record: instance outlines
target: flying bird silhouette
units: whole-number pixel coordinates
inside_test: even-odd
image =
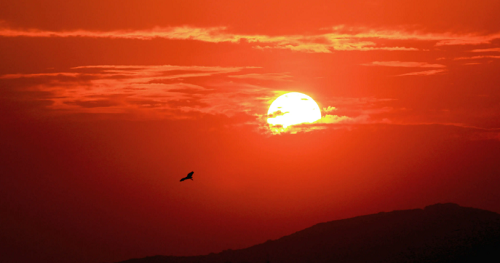
[[[194,172],[193,170],[192,172],[191,172],[185,177],[180,180],[181,183],[183,181],[189,179],[193,180],[192,176]]]

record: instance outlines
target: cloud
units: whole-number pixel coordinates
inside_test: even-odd
[[[69,105],[76,105],[80,106],[84,108],[93,108],[108,107],[117,106],[121,103],[110,100],[101,99],[99,100],[87,100],[83,101],[81,100],[69,101],[63,102]]]
[[[480,59],[489,58],[500,59],[500,56],[488,55],[482,55],[480,56],[463,57],[460,57],[453,59],[455,60],[469,60]]]
[[[472,52],[500,52],[500,48],[489,48],[485,49],[476,49],[470,51]]]
[[[301,132],[309,132],[318,130],[331,129],[341,129],[346,128],[350,129],[354,125],[379,124],[393,124],[390,120],[386,118],[382,119],[373,119],[368,115],[361,115],[353,117],[334,115],[325,115],[320,119],[312,123],[305,123],[294,125],[289,126],[284,128],[280,125],[276,125],[272,126],[267,130],[272,134],[287,134],[285,133],[295,134]]]
[[[277,110],[279,111],[272,112],[272,113],[267,115],[267,118],[274,118],[278,116],[282,116],[290,112],[281,112],[281,110]]]
[[[327,115],[312,123],[305,123],[287,126],[285,129],[282,125],[269,125],[269,131],[273,134],[284,134],[288,133],[291,134],[295,134],[301,132],[310,132],[316,130],[320,130],[325,129],[329,126],[336,124],[339,124],[351,121],[352,118],[345,116]]]
[[[415,46],[415,41],[425,41],[433,43],[437,46],[490,44],[494,39],[500,39],[500,33],[486,35],[477,33],[459,34],[449,32],[439,33],[430,33],[400,29],[396,30],[393,29],[337,26],[322,30],[327,32],[319,34],[276,35],[276,36],[253,34],[239,34],[231,32],[227,27],[197,27],[184,26],[180,27],[158,27],[141,30],[123,30],[103,31],[81,30],[51,31],[36,29],[13,29],[5,27],[0,28],[0,37],[61,38],[75,37],[86,38],[127,39],[145,40],[160,39],[199,41],[213,43],[247,43],[258,49],[285,49],[298,52],[319,53],[330,53],[337,51],[412,51],[420,50]],[[387,46],[387,40],[395,40],[404,41],[402,45],[394,46]]]
[[[293,134],[301,132],[309,132],[317,130],[330,129],[349,128],[354,125],[367,124],[380,124],[378,123],[388,124],[393,123],[386,117],[380,117],[381,114],[397,111],[392,107],[385,106],[381,107],[380,104],[394,101],[394,99],[362,98],[333,98],[328,101],[334,104],[343,106],[340,108],[329,106],[323,109],[323,113],[324,113],[320,119],[312,123],[305,123],[287,126],[285,129],[282,125],[271,125],[265,124],[271,134],[280,134],[289,133]],[[334,111],[340,112],[338,114],[327,114]],[[277,111],[277,115],[284,114]],[[274,114],[269,117],[274,117]]]
[[[329,106],[328,108],[334,108],[336,115],[343,116],[348,116],[352,117],[359,116],[368,116],[374,121],[384,118],[384,114],[391,112],[400,111],[392,107],[393,103],[397,100],[389,98],[383,98],[365,97],[357,98],[335,97],[332,98],[325,99],[323,103],[332,105],[336,105],[336,107]],[[327,114],[334,111],[322,111]]]
[[[321,53],[330,53],[334,50],[362,50],[366,51],[371,50],[416,50],[415,48],[399,47],[377,47],[375,42],[359,40],[364,37],[332,34],[310,35],[284,35],[280,36],[252,35],[237,34],[228,32],[227,27],[209,27],[203,28],[183,26],[184,27],[171,27],[165,28],[157,27],[147,30],[126,30],[104,31],[77,30],[69,31],[47,31],[36,29],[21,30],[6,28],[0,29],[0,36],[5,37],[33,37],[40,38],[57,37],[61,38],[74,37],[119,39],[126,39],[149,40],[157,38],[176,40],[193,40],[214,43],[239,43],[243,41],[247,43],[256,44],[254,48],[263,49],[271,48],[274,49],[287,49],[300,52]]]
[[[475,35],[471,34],[465,35],[451,35],[448,39],[444,39],[437,42],[435,46],[459,45],[472,45],[487,44],[491,44],[492,40],[500,39],[500,33],[495,33],[497,34],[487,35]]]
[[[66,72],[52,73],[18,74],[11,74],[0,76],[0,80],[4,81],[9,86],[16,87],[17,93],[44,94],[43,100],[50,102],[42,105],[46,109],[52,112],[67,113],[118,114],[138,115],[148,118],[186,118],[194,113],[234,115],[242,112],[251,114],[262,111],[269,100],[275,93],[263,87],[227,80],[216,83],[206,84],[202,80],[217,75],[227,76],[229,74],[255,68],[256,67],[216,67],[164,65],[160,66],[126,65],[97,65],[95,66],[81,66],[72,68]],[[41,100],[34,95],[28,98],[35,101]]]
[[[174,39],[182,40],[183,39],[189,39],[210,42],[238,42],[241,38],[227,34],[221,33],[227,28],[223,27],[196,28],[194,27],[174,27],[164,28],[156,27],[148,30],[126,30],[104,31],[77,30],[67,31],[48,31],[36,29],[20,30],[5,28],[0,29],[0,36],[7,37],[62,37],[60,38],[73,37],[100,38],[121,39],[128,39],[149,40],[157,38]]]
[[[203,77],[211,76],[217,74],[224,74],[237,72],[247,68],[257,68],[255,67],[213,67],[191,66],[177,66],[169,65],[147,66],[134,66],[112,65],[98,65],[94,66],[82,66],[70,68],[73,72],[44,73],[22,74],[8,74],[0,76],[0,79],[38,78],[45,77],[52,77],[60,79],[61,77],[76,78],[86,78],[90,79],[94,78],[105,79],[132,79],[136,82],[146,82],[168,80],[182,79],[186,78]]]
[[[227,76],[231,78],[250,79],[264,80],[285,81],[291,81],[290,79],[292,76],[288,73],[249,73],[251,74],[233,75],[232,75]]]
[[[435,33],[404,29],[369,28],[367,27],[349,27],[342,25],[324,29],[333,32],[329,34],[333,39],[348,38],[368,39],[405,40],[429,41],[434,42],[436,46],[459,45],[466,45],[489,44],[496,39],[500,39],[500,33],[489,34],[473,33],[459,33],[447,32]]]
[[[361,65],[368,66],[377,66],[396,67],[400,67],[419,68],[443,68],[447,67],[445,65],[437,64],[430,64],[426,62],[412,62],[392,61],[374,61],[374,62],[363,64]]]
[[[364,66],[377,66],[392,67],[415,68],[435,68],[437,69],[430,70],[413,72],[401,74],[396,76],[416,76],[421,75],[426,76],[441,73],[447,71],[443,68],[446,68],[446,66],[441,64],[432,64],[425,62],[413,62],[391,61],[375,61],[370,63],[362,64]]]
[[[10,79],[29,78],[50,77],[72,77],[72,78],[80,76],[80,74],[78,73],[73,73],[61,72],[59,73],[45,73],[25,74],[7,74],[0,76],[0,79]]]
[[[413,72],[397,75],[398,76],[426,76],[438,74],[447,71],[443,69],[438,69],[436,70],[431,70],[423,71]]]
[[[330,115],[326,115],[321,118],[321,119],[314,123],[321,124],[330,124],[346,122],[353,120],[352,118],[346,116]]]
[[[331,106],[326,107],[328,108],[323,108],[323,112],[331,112],[336,110],[336,108]]]

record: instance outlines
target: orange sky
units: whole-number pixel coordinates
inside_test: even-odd
[[[452,202],[500,212],[500,24],[498,20],[499,1],[432,0],[413,1],[383,0],[329,1],[187,1],[58,1],[1,1],[0,7],[0,254],[7,255],[7,262],[110,262],[151,255],[195,255],[241,248],[286,235],[320,222],[397,209],[416,208],[439,202]],[[295,134],[272,135],[266,124],[266,113],[273,99],[286,92],[301,92],[315,99],[323,111],[320,123],[296,127]],[[194,181],[177,181],[194,170]]]

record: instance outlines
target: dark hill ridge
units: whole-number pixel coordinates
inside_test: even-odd
[[[272,262],[292,263],[305,262],[409,262],[500,262],[500,215],[489,211],[472,208],[467,208],[454,204],[437,204],[418,209],[387,212],[322,223],[313,226],[276,240],[270,241],[244,249],[236,250],[226,250],[220,253],[202,256],[188,257],[158,256],[122,261],[128,263],[201,263],[205,262],[209,263]]]

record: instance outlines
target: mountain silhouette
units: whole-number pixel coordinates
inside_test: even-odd
[[[359,262],[500,262],[500,214],[480,209],[462,207],[456,204],[447,203],[428,206],[423,209],[392,211],[317,224],[311,227],[276,240],[272,240],[248,248],[236,250],[226,250],[217,254],[190,257],[156,256],[123,261],[123,263],[222,263],[265,262],[275,263]]]

